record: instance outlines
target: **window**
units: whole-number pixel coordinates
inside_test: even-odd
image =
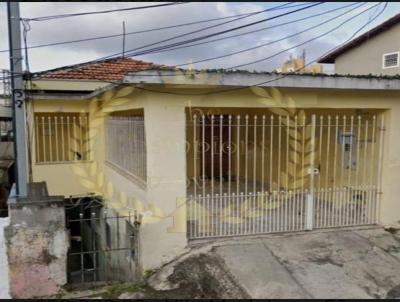
[[[88,117],[86,113],[80,113],[35,113],[35,141],[36,163],[57,163],[89,160],[89,138]]]
[[[145,186],[147,173],[146,170],[146,147],[144,121],[144,116],[140,115],[134,116],[110,116],[107,121],[106,142],[107,151],[106,154],[107,163],[118,170],[122,172],[131,179],[141,186]]]
[[[388,53],[383,55],[383,68],[390,68],[399,67],[399,52],[394,52],[392,53]]]

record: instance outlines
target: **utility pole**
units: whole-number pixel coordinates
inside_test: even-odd
[[[27,184],[28,180],[26,129],[25,98],[23,78],[21,44],[20,14],[19,9],[19,2],[11,2],[7,2],[8,18],[10,57],[11,84],[12,92],[14,144],[15,164],[16,192],[18,197],[23,197],[27,196]]]

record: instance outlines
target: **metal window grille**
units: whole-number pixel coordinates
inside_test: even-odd
[[[107,121],[106,128],[106,146],[107,150],[106,155],[107,162],[113,167],[124,173],[135,181],[140,185],[145,186],[147,177],[146,158],[146,146],[144,120],[144,116],[110,116]]]
[[[318,228],[371,224],[377,223],[379,218],[380,185],[384,126],[383,116],[351,116],[307,115],[298,116],[234,116],[230,115],[212,116],[194,116],[188,127],[188,171],[190,179],[188,190],[188,237],[194,238],[294,231]]]
[[[90,159],[89,127],[88,116],[84,113],[35,113],[35,141],[36,163],[60,163],[67,162],[86,161]]]
[[[391,53],[393,54],[388,54],[384,55],[384,67],[386,68],[391,67],[395,67],[399,66],[399,53]]]

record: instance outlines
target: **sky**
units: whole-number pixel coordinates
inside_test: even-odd
[[[283,41],[217,60],[193,64],[193,68],[227,68],[265,58],[282,51],[283,53],[266,60],[240,67],[240,69],[263,71],[270,71],[278,67],[292,55],[297,57],[305,49],[307,62],[313,61],[323,54],[344,42],[360,27],[378,13],[383,6],[372,9],[357,17],[356,14],[378,2],[371,2],[341,17],[333,18],[352,9],[357,5],[298,22],[269,29],[268,27],[301,18],[307,17],[350,4],[355,2],[327,2],[312,8],[204,40],[205,41],[258,29],[264,30],[242,36],[182,49],[134,56],[133,58],[167,65],[185,64],[242,50],[280,39]],[[126,33],[173,25],[258,11],[277,6],[287,2],[210,2],[206,3],[195,2],[178,5],[104,14],[98,14],[43,21],[29,21],[30,30],[26,39],[29,46],[122,33],[122,22],[125,21]],[[113,38],[32,49],[28,53],[30,70],[34,72],[79,63],[122,52],[122,37]],[[153,2],[45,2],[20,2],[21,17],[26,18],[123,8],[157,4]],[[227,21],[232,19],[225,19],[210,22],[157,31],[126,36],[125,42],[127,50]],[[283,10],[269,11],[173,40],[175,42],[221,31],[260,20],[300,8],[296,7]],[[5,2],[0,4],[0,51],[8,49],[7,7]],[[390,3],[384,12],[360,33],[364,32],[400,12],[400,3]],[[8,52],[0,52],[0,69],[9,69]],[[332,32],[301,46],[296,45],[325,33],[347,20],[349,21]],[[283,38],[320,23],[325,23],[318,27],[287,39]],[[332,71],[332,66],[324,66],[327,72]]]

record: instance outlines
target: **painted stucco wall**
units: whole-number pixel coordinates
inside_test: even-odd
[[[176,210],[177,205],[184,200],[186,193],[187,164],[185,147],[186,139],[186,109],[196,107],[214,108],[218,107],[235,108],[251,108],[256,113],[262,108],[285,106],[285,100],[282,105],[274,105],[255,93],[243,90],[233,93],[213,94],[206,96],[186,96],[139,91],[121,93],[115,91],[107,92],[81,107],[64,102],[37,101],[34,106],[36,111],[56,111],[60,108],[67,110],[85,109],[91,114],[93,149],[95,149],[94,162],[88,167],[82,167],[81,164],[40,166],[33,165],[34,179],[47,181],[50,194],[79,194],[90,191],[90,182],[105,182],[108,206],[122,212],[134,209],[142,211],[144,217],[140,230],[140,258],[143,270],[152,269],[170,260],[184,251],[186,246],[185,221],[185,207],[180,207]],[[400,115],[400,92],[308,89],[280,89],[283,98],[292,97],[296,108],[303,108],[311,110],[336,108],[353,110],[361,107],[366,111],[374,111],[378,109],[385,112],[386,127],[384,144],[383,171],[383,188],[381,212],[381,221],[388,224],[400,219],[400,205],[397,198],[400,193],[400,132],[395,130],[400,128],[400,121],[391,117]],[[147,185],[145,189],[139,187],[130,180],[104,164],[104,120],[109,112],[128,110],[133,109],[144,109],[147,153]],[[99,117],[99,108],[107,108]],[[74,165],[82,168],[84,172],[74,169]],[[174,92],[184,92],[169,87]],[[197,90],[204,93],[207,90]]]
[[[398,38],[400,35],[400,24],[398,24],[353,48],[336,58],[335,63],[335,72],[339,74],[353,74],[357,75],[364,74],[372,74],[377,75],[381,74],[386,75],[394,75],[400,73],[400,67],[387,68],[383,69],[383,54],[400,51],[400,39]]]

